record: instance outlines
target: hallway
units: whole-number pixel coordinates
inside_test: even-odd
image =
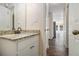
[[[54,39],[50,39],[49,42],[49,48],[47,50],[47,55],[50,56],[67,56],[67,52],[68,52],[64,45],[64,41],[63,38],[64,40],[63,35],[63,31],[57,31],[56,36],[56,38]]]

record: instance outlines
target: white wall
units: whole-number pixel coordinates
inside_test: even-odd
[[[27,24],[26,29],[33,30],[40,30],[41,35],[40,33],[41,37],[42,40],[41,43],[42,45],[43,44],[43,55],[46,55],[46,50],[47,46],[46,46],[45,33],[45,29],[46,25],[45,27],[46,14],[45,15],[46,11],[45,8],[45,4],[39,3],[30,3],[25,5],[27,6],[26,10],[27,8]],[[42,42],[43,42],[43,43],[42,43]]]
[[[42,15],[40,14],[42,14],[41,12],[42,10],[41,11],[41,7],[42,9],[41,4],[37,4],[33,3],[35,4],[31,3],[26,4],[27,7],[26,8],[27,13],[26,16],[27,20],[27,24],[26,28],[28,29],[35,30],[39,30],[40,29],[39,25],[40,27],[40,23],[41,21],[40,20]]]
[[[64,7],[62,10],[54,11],[53,12],[53,21],[59,22],[63,22],[64,14]]]
[[[25,13],[25,4],[23,3],[18,3],[16,4],[15,5],[14,12],[14,16],[15,22],[14,20],[15,24],[15,29],[18,29],[16,28],[21,27],[23,31],[24,30],[26,29],[26,22],[25,18],[26,20]]]
[[[79,36],[77,37],[74,35],[72,33],[73,30],[79,30],[79,3],[77,3],[71,4],[73,3],[69,4],[69,55],[79,56]]]

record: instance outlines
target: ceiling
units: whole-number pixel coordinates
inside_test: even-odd
[[[59,11],[62,11],[64,9],[65,5],[64,3],[49,3],[49,11],[51,12],[55,11],[53,12],[57,11],[55,12]]]

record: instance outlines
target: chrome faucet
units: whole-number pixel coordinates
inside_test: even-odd
[[[18,27],[17,30],[21,32],[22,31],[21,27]]]
[[[16,31],[15,32],[14,30],[15,34],[20,34],[22,30],[21,27],[18,27]]]

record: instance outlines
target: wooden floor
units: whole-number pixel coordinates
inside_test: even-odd
[[[61,38],[59,34],[57,34],[57,38],[53,39],[50,39],[49,42],[49,48],[47,50],[47,55],[50,56],[67,56],[68,54],[68,50],[69,49],[65,48],[64,44],[64,40],[62,38],[63,36],[61,34]]]

